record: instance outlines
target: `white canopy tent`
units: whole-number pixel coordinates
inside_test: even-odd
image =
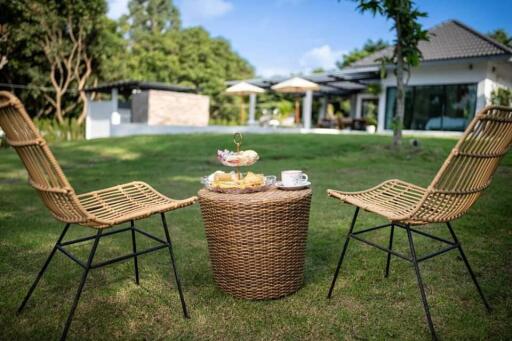
[[[265,90],[261,88],[246,82],[240,82],[230,87],[225,91],[227,94],[239,96],[245,96],[250,95],[249,116],[249,125],[252,125],[256,123],[255,116],[256,99],[256,95],[265,92]],[[242,99],[241,110],[241,116],[240,118],[243,125],[244,117],[243,101]]]
[[[303,116],[304,128],[309,129],[311,128],[312,102],[312,95],[313,91],[317,91],[320,89],[319,85],[313,82],[304,79],[299,77],[295,77],[279,83],[271,87],[274,91],[283,93],[302,94],[306,93],[303,102]],[[300,123],[299,99],[297,96],[295,103],[295,119],[296,123]]]

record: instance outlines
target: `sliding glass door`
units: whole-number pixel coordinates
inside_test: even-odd
[[[404,123],[404,129],[417,130],[434,130],[457,131],[463,131],[469,122],[474,117],[476,106],[476,96],[477,84],[452,84],[450,85],[432,85],[410,86],[406,88],[406,93]],[[386,129],[391,129],[394,115],[396,108],[396,87],[388,87],[386,95],[386,120],[385,125]]]

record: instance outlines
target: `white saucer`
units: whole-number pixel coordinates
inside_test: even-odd
[[[309,188],[311,184],[311,182],[307,181],[298,185],[294,186],[284,186],[280,181],[276,183],[277,188],[284,190],[297,190],[302,189]]]

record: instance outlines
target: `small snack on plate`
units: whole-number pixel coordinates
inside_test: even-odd
[[[265,182],[265,177],[261,174],[255,174],[251,172],[248,172],[246,176],[242,179],[242,181],[245,186],[254,187],[262,186]]]
[[[213,189],[239,189],[243,190],[248,189],[255,189],[263,187],[266,185],[266,177],[262,174],[257,174],[250,172],[247,173],[246,176],[241,178],[242,179],[237,179],[237,175],[233,172],[227,173],[221,171],[217,171],[207,177],[207,185]]]
[[[224,151],[218,150],[217,155],[218,160],[224,165],[233,167],[236,166],[248,166],[254,164],[259,159],[259,155],[253,150],[248,150],[236,152],[225,150]]]

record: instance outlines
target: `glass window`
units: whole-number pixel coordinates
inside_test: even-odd
[[[469,123],[476,110],[477,89],[476,85],[472,86],[458,85],[451,85],[446,87],[447,104],[442,124],[444,130],[448,130],[463,131]]]
[[[463,131],[471,119],[474,115],[476,107],[476,84],[457,84],[453,85],[433,85],[411,86],[406,88],[406,92],[404,122],[404,129],[419,130],[434,130]],[[386,129],[391,129],[392,125],[392,119],[396,109],[396,87],[388,87],[386,99],[386,120],[385,125]]]

